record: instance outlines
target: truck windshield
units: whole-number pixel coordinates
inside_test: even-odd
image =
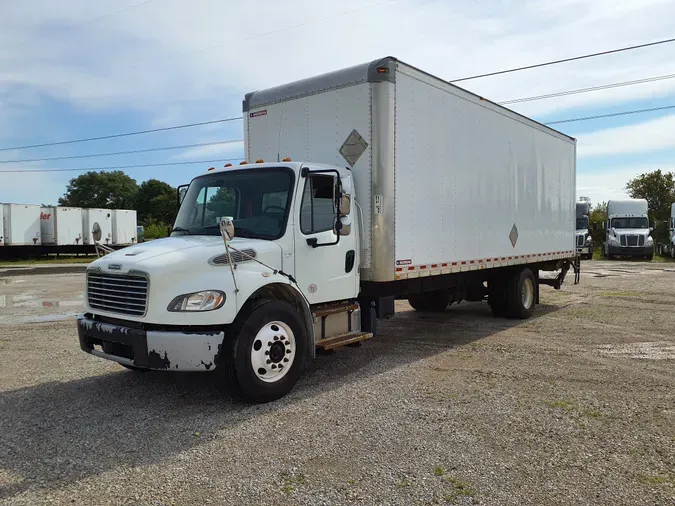
[[[583,216],[581,217],[577,217],[576,220],[576,230],[587,229],[589,228],[588,224],[589,220],[587,216]]]
[[[248,169],[216,173],[196,178],[191,183],[181,204],[175,223],[172,235],[220,235],[219,224],[221,217],[233,217],[236,236],[272,240],[280,238],[284,233],[291,200],[289,196],[293,186],[294,174],[290,169],[280,168]]]
[[[627,217],[625,218],[615,218],[611,220],[611,228],[620,229],[644,229],[649,228],[648,218],[636,217]]]

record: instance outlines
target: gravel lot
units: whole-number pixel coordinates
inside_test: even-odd
[[[72,316],[82,307],[83,274],[0,277],[0,503],[5,504],[303,504],[612,504],[675,504],[675,264],[584,261],[581,285],[565,284],[560,291],[542,287],[542,304],[531,321],[515,322],[492,318],[486,304],[461,304],[440,315],[420,315],[401,302],[396,317],[382,324],[382,335],[357,347],[318,357],[291,395],[275,403],[253,407],[233,401],[210,374],[136,373],[80,352]]]

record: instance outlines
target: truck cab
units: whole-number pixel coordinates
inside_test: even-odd
[[[260,401],[272,400],[286,393],[298,378],[306,357],[315,355],[316,346],[328,349],[372,337],[372,332],[362,330],[362,319],[370,323],[375,318],[363,318],[358,301],[360,252],[358,219],[352,202],[355,198],[350,169],[286,161],[279,163],[254,163],[209,170],[192,180],[183,196],[171,237],[126,247],[96,260],[87,269],[86,312],[77,319],[82,350],[134,370],[206,371],[218,368],[233,376],[248,398]],[[230,227],[227,235],[221,234],[221,226],[226,220]],[[235,339],[225,339],[227,333],[237,334]]]
[[[617,256],[637,258],[641,257],[651,261],[654,253],[654,244],[653,239],[650,235],[653,230],[648,219],[648,204],[645,199],[609,200],[607,210],[607,219],[603,226],[605,230],[606,238],[604,249],[605,256],[610,259]]]
[[[576,214],[575,237],[576,250],[582,259],[592,259],[593,253],[593,243],[590,231],[590,221],[589,223],[590,206],[588,202],[584,201],[576,203]]]

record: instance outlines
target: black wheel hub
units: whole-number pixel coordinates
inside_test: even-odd
[[[284,344],[280,341],[275,341],[272,345],[270,349],[270,360],[274,363],[278,363],[282,361],[285,356],[286,352]]]

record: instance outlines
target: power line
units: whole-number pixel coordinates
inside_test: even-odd
[[[596,91],[633,85],[653,82],[663,80],[675,78],[675,74],[658,76],[637,80],[614,83],[592,87],[559,92],[543,95],[527,97],[498,102],[501,105],[507,105],[527,102],[539,100],[559,97]]]
[[[631,46],[594,53],[581,55],[573,57],[520,67],[508,69],[487,73],[456,79],[448,82],[453,83],[509,73],[552,65],[579,60],[601,56],[627,51],[663,44],[675,42],[675,38],[671,38],[638,45]]]
[[[658,107],[645,109],[633,110],[601,115],[592,116],[577,118],[561,120],[545,123],[547,125],[551,125],[565,123],[584,121],[605,118],[627,115],[657,111],[666,110],[675,108],[675,105],[670,105],[668,106]]]
[[[170,166],[174,166],[196,164],[211,164],[218,163],[241,160],[241,158],[229,158],[231,159],[208,160],[201,160],[178,162],[170,162],[151,164],[125,165],[115,166],[94,167],[80,168],[65,168],[43,169],[25,169],[27,170],[16,169],[0,170],[0,173],[24,173],[47,172],[63,172],[86,171],[92,171],[115,170],[135,168],[144,168]]]
[[[42,158],[26,159],[4,160],[0,160],[0,164],[17,163],[26,163],[75,159],[110,156],[134,154],[191,148],[208,146],[232,144],[243,142],[243,139],[234,139],[236,140],[219,141],[203,143],[169,146],[126,151],[111,152],[105,153],[97,153],[81,155],[65,156]]]
[[[147,130],[108,135],[104,136],[72,140],[53,142],[38,144],[0,148],[0,152],[5,151],[26,149],[69,144],[109,139],[165,131],[202,126],[239,120],[242,120],[241,116],[237,117],[233,117],[215,120],[189,124],[185,124]]]
[[[63,172],[86,171],[118,170],[136,168],[147,168],[169,166],[174,166],[196,164],[211,164],[241,160],[241,158],[229,158],[227,159],[186,161],[182,162],[172,162],[149,164],[126,165],[79,168],[32,169],[20,170],[22,169],[0,170],[0,173],[24,173],[47,172]],[[675,109],[675,104],[667,106],[653,108],[625,111],[615,113],[600,115],[576,118],[561,120],[545,123],[547,125],[552,125],[565,123],[585,121],[604,118],[658,111],[671,109]]]

